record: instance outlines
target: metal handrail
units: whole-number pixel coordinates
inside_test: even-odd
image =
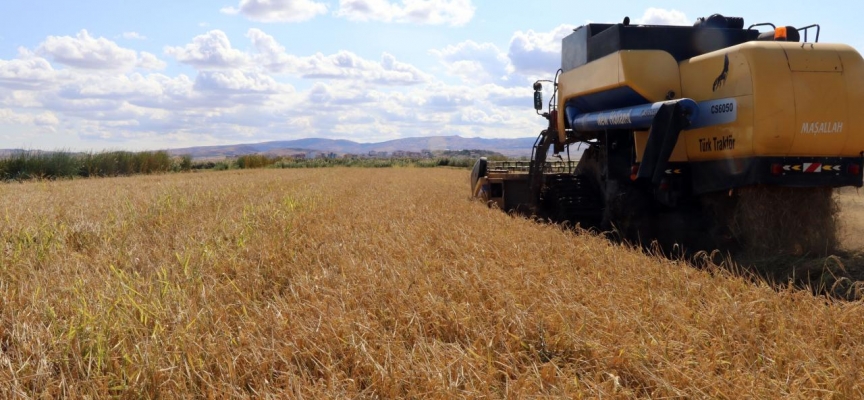
[[[811,24],[813,25],[804,26],[806,27],[797,28],[798,31],[804,31],[804,41],[806,44],[807,40],[807,31],[812,28],[816,27],[816,34],[815,43],[818,43],[820,34],[821,28],[819,24]]]
[[[489,172],[527,172],[530,170],[531,162],[529,161],[489,161],[487,167]],[[554,172],[563,173],[572,171],[572,168],[578,163],[578,159],[573,161],[549,161],[544,163],[543,170],[544,173],[552,173]]]
[[[772,29],[776,30],[776,26],[772,23],[756,23],[758,24],[753,24],[746,29],[749,30],[755,27],[764,26],[771,26],[772,28]]]

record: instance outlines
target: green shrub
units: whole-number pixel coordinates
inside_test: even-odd
[[[238,168],[243,169],[258,168],[262,168],[267,167],[273,165],[280,160],[278,157],[275,157],[257,154],[253,154],[249,155],[244,155],[237,158],[236,163]]]
[[[176,170],[187,172],[192,170],[193,164],[191,155],[186,154],[180,156],[178,161]]]

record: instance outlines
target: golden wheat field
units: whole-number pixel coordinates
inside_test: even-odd
[[[5,398],[190,398],[636,398],[861,398],[864,394],[864,303],[829,300],[803,290],[777,289],[712,268],[696,269],[682,262],[649,256],[598,237],[510,216],[468,200],[468,171],[443,169],[330,169],[308,170],[252,170],[0,185],[0,397]]]

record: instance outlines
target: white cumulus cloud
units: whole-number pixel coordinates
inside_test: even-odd
[[[457,76],[467,83],[486,82],[495,82],[507,79],[508,72],[507,70],[510,62],[506,54],[493,44],[489,43],[479,43],[469,40],[464,42],[438,50],[430,50],[431,54],[437,56],[444,65],[450,75]]]
[[[532,89],[529,85],[507,88],[496,85],[485,85],[479,88],[485,99],[498,108],[505,107],[511,107],[519,109],[523,109],[533,104],[533,95]]]
[[[228,71],[203,71],[199,73],[194,86],[195,89],[201,91],[213,91],[238,94],[272,94],[286,90],[271,77],[257,72],[244,72],[236,70]]]
[[[36,49],[37,53],[47,56],[57,62],[74,68],[102,70],[126,70],[134,67],[137,61],[137,56],[134,50],[126,49],[103,37],[94,38],[85,30],[81,30],[75,37],[65,36],[50,36]]]
[[[17,113],[7,109],[0,109],[0,123],[24,125],[49,126],[54,126],[59,124],[59,120],[54,113],[46,111],[37,113]]]
[[[46,87],[55,83],[58,73],[51,65],[49,61],[43,58],[34,56],[26,51],[22,52],[23,58],[8,60],[0,60],[0,87],[5,87],[13,89],[37,89]]]
[[[409,85],[429,81],[430,77],[415,67],[398,61],[390,54],[384,53],[380,62],[373,61],[364,59],[351,52],[343,50],[331,55],[326,55],[319,53],[306,57],[295,58],[295,63],[284,68],[291,70],[305,78],[312,79],[348,79],[386,85]]]
[[[563,24],[549,32],[536,32],[532,30],[525,32],[517,31],[511,39],[508,54],[512,67],[515,71],[526,75],[535,74],[549,75],[554,73],[561,65],[561,40],[572,32],[576,26]]]
[[[347,87],[341,86],[335,88],[324,83],[318,82],[308,91],[306,95],[310,102],[314,104],[353,106],[360,104],[367,104],[377,102],[387,97],[383,93],[373,90],[364,90],[354,87]]]
[[[239,50],[233,48],[226,34],[220,30],[213,30],[205,34],[201,35],[195,37],[192,42],[182,47],[173,47],[169,46],[165,48],[165,53],[176,58],[179,62],[190,65],[199,69],[224,69],[239,68],[248,64],[249,60],[247,54]]]
[[[574,25],[561,25],[548,32],[536,32],[532,30],[515,32],[511,38],[509,46],[506,52],[491,43],[478,43],[470,40],[436,50],[431,50],[430,54],[437,56],[449,75],[460,77],[465,83],[493,83],[506,87],[525,85],[527,81],[538,76],[551,77],[561,66],[561,39],[573,32]]]
[[[137,63],[137,67],[144,69],[153,70],[161,70],[166,68],[167,64],[163,61],[158,59],[154,54],[142,51],[139,58]]]
[[[158,80],[156,75],[145,76],[138,73],[128,74],[122,74],[111,76],[79,76],[73,81],[66,84],[56,93],[59,97],[67,99],[104,99],[130,101],[140,97],[157,97],[163,95],[162,83]]]
[[[353,21],[375,21],[437,25],[448,24],[454,26],[461,26],[469,22],[474,16],[475,8],[470,0],[403,0],[397,3],[386,0],[340,0],[340,5],[335,14]]]
[[[148,38],[147,37],[137,32],[132,31],[130,32],[125,32],[121,35],[124,39],[133,40],[145,40]]]
[[[676,10],[669,10],[651,7],[647,9],[641,17],[634,20],[635,24],[652,25],[692,25],[693,23],[683,12]]]
[[[221,12],[230,15],[241,14],[252,20],[262,22],[302,22],[313,18],[319,15],[327,13],[327,4],[316,2],[309,0],[241,0],[238,7],[226,7],[221,9]]]
[[[247,36],[258,53],[253,58],[256,65],[261,66],[273,73],[297,75],[308,79],[348,79],[386,85],[408,85],[420,83],[432,80],[430,76],[412,65],[398,61],[392,54],[384,53],[380,61],[367,60],[351,52],[343,50],[331,55],[326,55],[319,53],[310,56],[302,57],[287,53],[284,47],[271,36],[258,29],[253,28],[248,31]]]

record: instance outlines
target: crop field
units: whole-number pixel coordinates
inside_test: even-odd
[[[0,398],[108,397],[135,398],[600,398],[864,398],[864,304],[860,301],[841,301],[790,287],[780,289],[709,264],[697,269],[684,262],[649,255],[595,236],[515,217],[468,200],[468,172],[463,169],[394,168],[390,169],[332,168],[308,170],[249,170],[0,184]],[[845,247],[862,246],[862,198],[853,190],[840,193]]]

